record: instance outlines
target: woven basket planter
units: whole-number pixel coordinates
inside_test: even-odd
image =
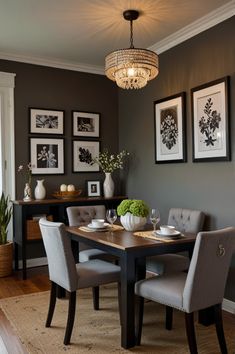
[[[12,272],[13,254],[13,242],[7,242],[6,244],[0,245],[0,277],[2,277],[9,276]]]

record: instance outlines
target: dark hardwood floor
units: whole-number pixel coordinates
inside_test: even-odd
[[[22,271],[14,272],[10,277],[0,278],[0,299],[8,297],[16,296],[50,290],[50,283],[48,277],[48,271],[47,267],[38,267],[27,270],[28,280],[22,280]],[[4,347],[0,340],[0,353],[6,353],[5,348],[9,354],[27,354],[21,343],[15,333],[4,313],[0,309],[0,335],[4,345]]]

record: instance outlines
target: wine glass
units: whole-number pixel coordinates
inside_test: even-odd
[[[107,221],[111,224],[111,228],[113,228],[113,225],[117,218],[117,214],[116,209],[108,209],[106,213],[106,217]]]
[[[156,231],[156,226],[160,221],[160,213],[158,209],[153,209],[155,208],[151,209],[150,216],[150,220],[153,225],[154,231]]]

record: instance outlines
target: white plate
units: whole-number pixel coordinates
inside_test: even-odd
[[[93,223],[91,223],[87,225],[90,229],[95,229],[93,230],[100,229],[106,229],[111,225],[108,223],[104,223],[104,225],[100,227],[95,227],[91,224]]]
[[[170,233],[167,234],[162,232],[163,231],[160,230],[156,231],[156,234],[161,236],[162,237],[166,236],[167,237],[173,237],[178,236],[182,233],[179,231],[175,230]]]

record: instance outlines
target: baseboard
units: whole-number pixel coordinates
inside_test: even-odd
[[[27,268],[37,267],[39,266],[43,266],[48,264],[47,259],[46,257],[39,257],[41,258],[28,259],[27,262]],[[22,269],[23,267],[23,263],[21,259],[19,262],[19,269]]]
[[[227,299],[224,299],[222,305],[222,309],[233,314],[235,314],[235,302],[232,301]]]

